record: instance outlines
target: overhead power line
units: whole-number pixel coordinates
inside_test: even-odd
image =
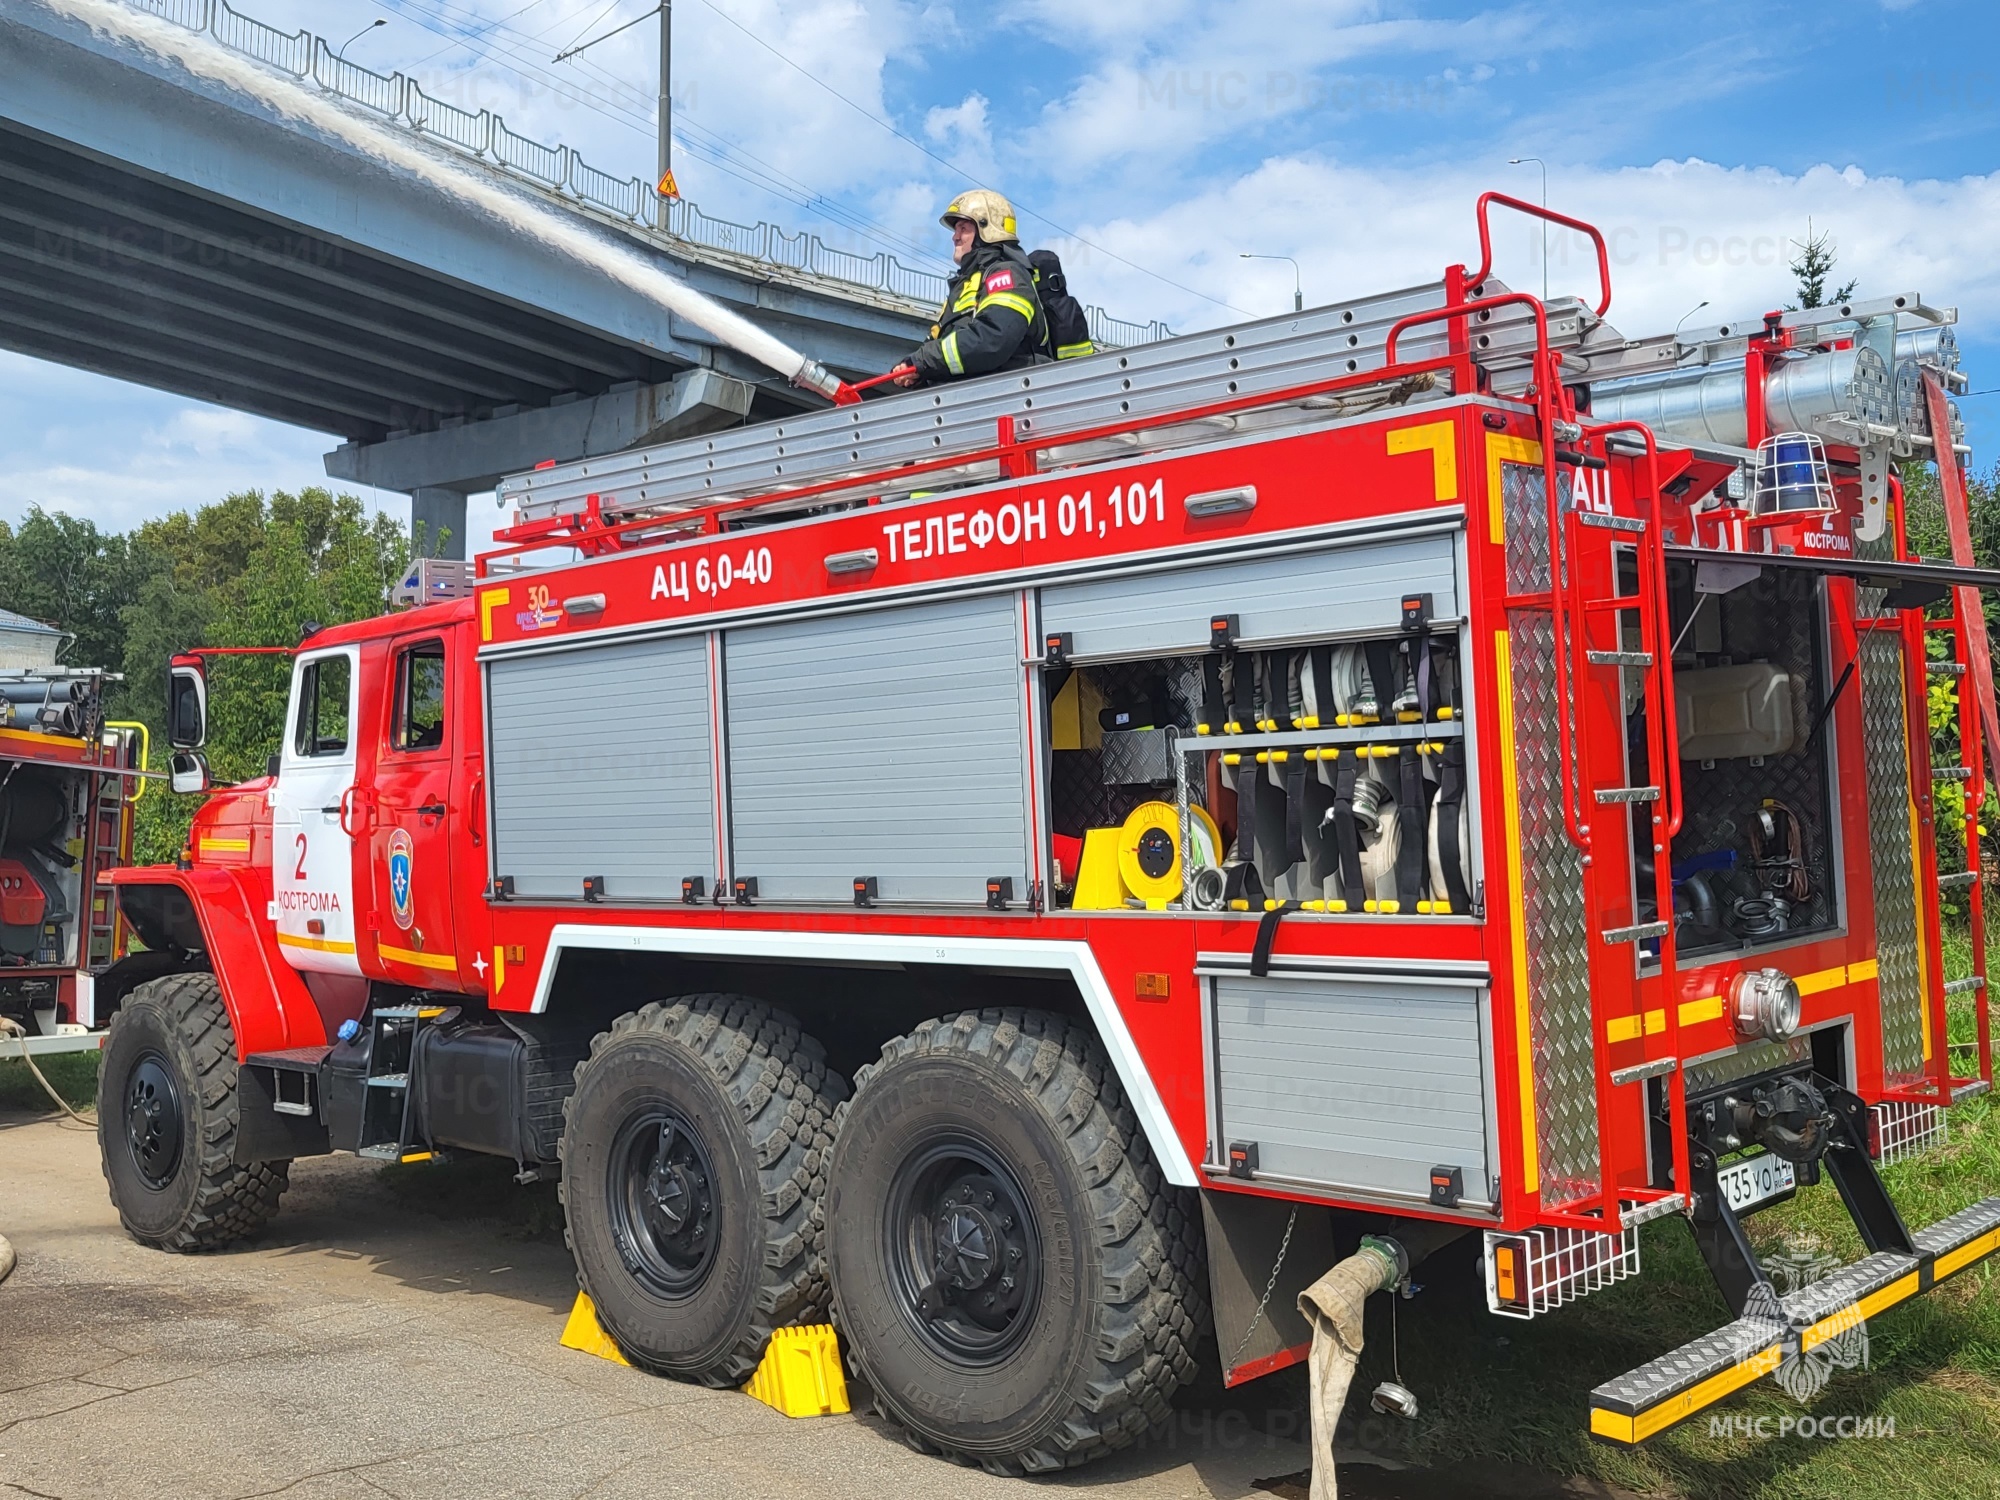
[[[444,0],[387,0],[391,7],[447,43],[431,56],[459,48],[493,62],[637,134],[653,135],[653,116],[641,111],[653,101],[640,100],[637,108],[600,96],[589,86],[593,80],[610,94],[638,98],[631,86],[582,58],[557,74],[543,69],[540,38],[560,21],[531,36],[500,22],[490,22]],[[910,240],[883,224],[818,193],[763,158],[684,117],[677,124],[676,134],[724,173],[830,221],[886,248],[930,258],[936,249]],[[511,14],[517,16],[543,0],[532,0]],[[578,79],[579,71],[592,75],[592,79]]]
[[[561,63],[574,57],[585,50],[635,27],[660,11],[661,7],[656,7],[586,42],[576,42],[552,58],[553,62]],[[584,29],[587,31],[598,22],[594,21]],[[603,12],[597,19],[601,21]]]

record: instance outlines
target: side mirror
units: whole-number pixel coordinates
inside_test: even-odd
[[[208,791],[211,784],[209,768],[204,756],[198,751],[176,751],[171,757],[169,782],[171,790],[176,793],[202,793]]]
[[[170,746],[176,750],[197,750],[205,743],[206,695],[205,674],[199,657],[177,656],[170,665],[167,688],[167,736]]]

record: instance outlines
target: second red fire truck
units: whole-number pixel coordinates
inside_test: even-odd
[[[560,1178],[579,1274],[605,1328],[635,1364],[712,1384],[742,1383],[778,1326],[830,1318],[884,1411],[928,1447],[1008,1473],[1060,1468],[1117,1448],[1157,1425],[1211,1335],[1233,1383],[1304,1357],[1296,1296],[1369,1226],[1430,1222],[1478,1236],[1492,1312],[1531,1318],[1639,1269],[1638,1226],[1682,1216],[1739,1320],[1591,1393],[1590,1428],[1609,1442],[1642,1442],[1853,1320],[1923,1292],[2000,1248],[2000,1197],[1930,1226],[1906,1225],[1875,1170],[1992,1079],[1973,823],[1940,827],[1940,785],[1982,801],[1992,693],[1955,442],[1953,316],[1911,295],[1630,339],[1609,325],[1609,269],[1590,300],[1515,294],[1492,277],[1489,228],[1480,202],[1482,264],[1394,294],[523,475],[502,487],[518,517],[472,577],[415,580],[451,597],[305,638],[273,774],[211,793],[177,866],[116,873],[125,918],[177,971],[108,979],[101,1139],[114,1202],[138,1239],[182,1251],[228,1243],[275,1212],[291,1159],[337,1149],[395,1162],[464,1149]],[[1829,1178],[1861,1228],[1865,1259],[1781,1298],[1742,1221]],[[1895,465],[1934,458],[1962,547],[1949,565],[1911,556]],[[198,788],[206,680],[197,654],[172,668],[177,784]],[[1976,972],[1944,978],[1938,892],[1969,888]],[[1939,670],[1962,684],[1961,755],[1933,761],[1924,689]]]

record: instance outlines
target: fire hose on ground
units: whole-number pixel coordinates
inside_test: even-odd
[[[1439,1222],[1400,1226],[1396,1236],[1368,1235],[1354,1254],[1336,1264],[1298,1296],[1298,1308],[1313,1332],[1308,1365],[1312,1437],[1311,1500],[1338,1500],[1332,1441],[1363,1349],[1363,1312],[1368,1296],[1381,1289],[1396,1295],[1409,1280],[1410,1270],[1440,1246],[1464,1232],[1460,1227]],[[1407,1400],[1409,1394],[1397,1385],[1395,1392]]]

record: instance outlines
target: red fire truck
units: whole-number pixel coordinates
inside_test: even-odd
[[[471,577],[414,580],[451,598],[306,637],[272,774],[211,795],[180,863],[115,876],[125,917],[179,972],[100,989],[116,1005],[100,1097],[106,1173],[124,1223],[141,1241],[183,1251],[227,1243],[273,1214],[292,1158],[337,1149],[391,1162],[477,1150],[560,1179],[579,1274],[605,1328],[637,1365],[717,1385],[744,1381],[777,1326],[829,1316],[884,1411],[926,1446],[1009,1473],[1080,1463],[1150,1429],[1212,1335],[1232,1383],[1304,1357],[1296,1296],[1373,1220],[1478,1232],[1492,1312],[1531,1318],[1639,1269],[1638,1226],[1682,1215],[1739,1320],[1592,1393],[1592,1431],[1635,1443],[1738,1389],[1835,1324],[1915,1296],[2000,1248],[2000,1196],[1913,1231],[1881,1185],[1877,1159],[1920,1147],[1992,1075],[1972,826],[1939,828],[1939,785],[1983,796],[1992,693],[1957,457],[1953,315],[1912,294],[1634,339],[1611,327],[1608,257],[1595,230],[1601,286],[1590,301],[1513,293],[1491,275],[1489,209],[1542,210],[1492,195],[1478,206],[1482,264],[1394,294],[526,474],[502,486],[517,518]],[[1742,1221],[1830,1176],[1870,1253],[1814,1286],[1778,1296]],[[1895,465],[1935,456],[1961,546],[1950,564],[1910,556]],[[196,788],[206,688],[198,653],[173,665],[177,785]],[[1955,672],[1969,695],[1958,764],[1933,763],[1924,699],[1930,673]],[[1977,970],[1944,979],[1939,888],[1969,888]]]
[[[64,632],[0,610],[0,1024],[0,1057],[93,1049],[99,1044],[96,981],[126,958],[128,933],[104,879],[132,858],[133,806],[143,790],[146,729],[137,723],[105,723],[104,689],[117,678],[98,669],[59,666],[54,648]],[[138,975],[145,963],[134,961],[124,971]]]

